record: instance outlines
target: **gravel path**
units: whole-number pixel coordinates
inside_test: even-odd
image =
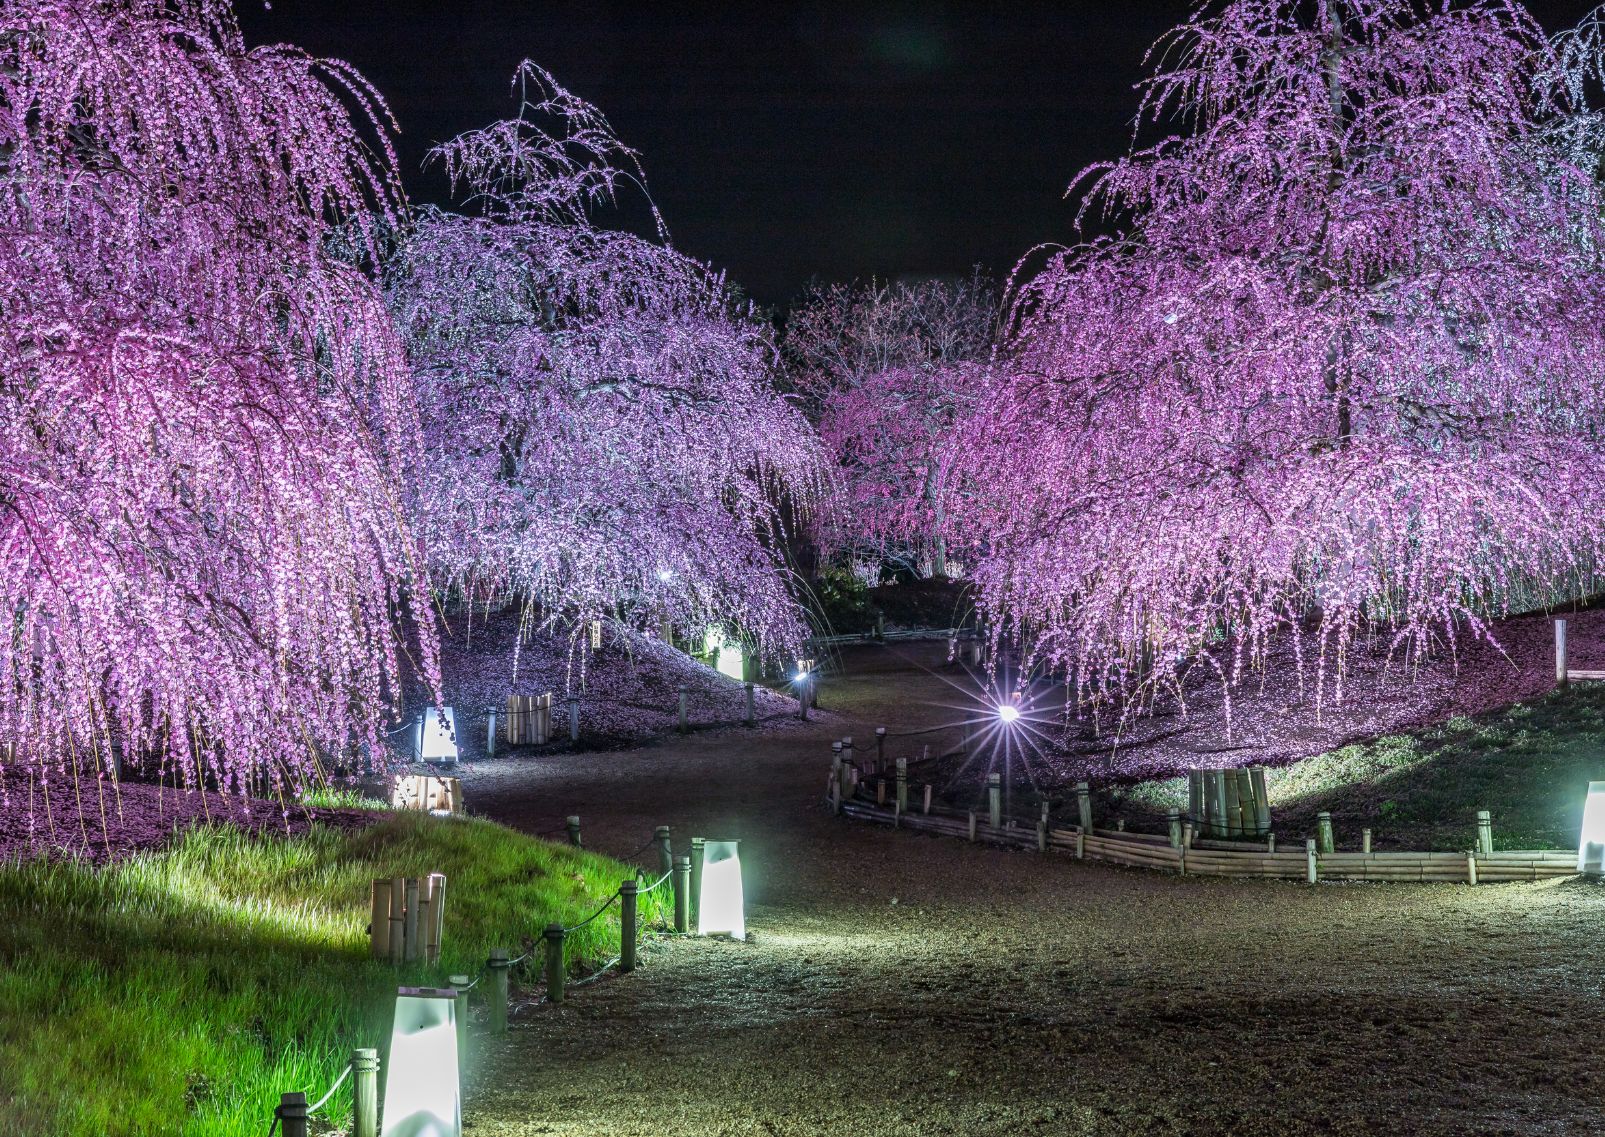
[[[745,944],[690,940],[650,945],[635,976],[604,981],[519,1016],[507,1040],[485,1045],[469,1098],[469,1135],[934,1134],[1595,1134],[1605,1113],[1605,1077],[1596,1054],[1605,982],[1605,890],[1579,881],[1487,886],[1308,885],[1177,878],[854,825],[831,817],[819,803],[832,737],[950,720],[949,693],[903,649],[856,649],[820,697],[832,714],[784,730],[716,732],[639,749],[481,764],[467,776],[471,807],[526,830],[545,830],[580,812],[588,846],[626,855],[666,822],[679,848],[692,833],[742,838],[752,940]]]

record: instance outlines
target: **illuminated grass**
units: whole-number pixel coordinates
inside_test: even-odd
[[[1474,718],[1459,716],[1417,732],[1386,735],[1311,757],[1284,769],[1268,771],[1267,787],[1273,811],[1273,829],[1285,840],[1313,835],[1316,812],[1331,811],[1340,845],[1357,845],[1361,828],[1372,827],[1376,844],[1398,848],[1460,850],[1473,844],[1477,809],[1492,812],[1496,848],[1576,848],[1587,782],[1605,778],[1605,684],[1582,684]],[[1139,815],[1187,807],[1186,779],[1167,779],[1113,790],[1106,804],[1117,816],[1125,808]]]
[[[8,1115],[7,1132],[65,1137],[185,1133],[262,1137],[281,1091],[304,1090],[317,1097],[337,1078],[353,1047],[383,1045],[397,983],[440,983],[453,971],[477,972],[491,946],[521,947],[550,920],[574,923],[588,915],[631,871],[608,859],[531,839],[485,821],[398,814],[356,834],[317,829],[302,837],[258,839],[222,829],[190,831],[170,849],[99,870],[81,864],[30,862],[0,867],[0,1096]],[[446,926],[441,967],[397,969],[370,960],[367,934],[369,883],[373,877],[430,873],[448,874]],[[595,961],[617,955],[617,905],[569,940],[571,961]],[[344,1087],[324,1113],[341,1126],[349,1116],[349,1089]],[[643,920],[658,918],[662,891],[642,900]]]

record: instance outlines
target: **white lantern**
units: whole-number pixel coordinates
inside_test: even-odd
[[[1579,873],[1594,876],[1605,876],[1605,781],[1594,781],[1589,783],[1582,822],[1577,869]]]
[[[460,758],[456,739],[454,713],[452,707],[438,708],[432,706],[427,708],[416,730],[415,755],[418,761],[449,764],[456,764]]]
[[[724,934],[738,940],[745,939],[744,894],[738,848],[740,842],[733,840],[704,840],[702,847],[702,861],[697,909],[697,935]]]
[[[716,660],[716,670],[729,677],[742,682],[745,678],[745,657],[742,647],[737,643],[725,642],[718,649]]]
[[[386,1072],[381,1137],[460,1137],[462,1130],[457,1037],[455,1014],[457,992],[450,988],[399,988],[390,1051]]]

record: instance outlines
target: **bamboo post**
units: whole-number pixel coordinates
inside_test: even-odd
[[[455,992],[455,1018],[459,1063],[460,1068],[466,1067],[468,1050],[468,1013],[471,977],[463,974],[453,974],[448,980]],[[375,1133],[369,1137],[378,1137]]]
[[[1002,823],[1001,806],[1001,775],[997,773],[988,774],[987,784],[988,818],[989,825],[994,829],[1000,828]]]
[[[1204,814],[1204,783],[1203,770],[1190,770],[1188,774],[1188,818],[1196,824],[1202,821]]]
[[[1182,824],[1180,811],[1170,810],[1167,817],[1168,823],[1169,842],[1172,848],[1182,848]]]
[[[1210,819],[1208,830],[1213,837],[1222,838],[1228,835],[1225,822],[1226,816],[1225,785],[1224,772],[1220,770],[1207,771],[1207,782],[1209,798],[1207,807]]]
[[[1362,853],[1369,855],[1372,851],[1372,831],[1369,827],[1362,829]]]
[[[371,889],[370,944],[372,957],[376,959],[388,959],[390,955],[390,881],[386,879],[373,879]]]
[[[1090,831],[1093,826],[1093,817],[1090,794],[1090,785],[1085,781],[1076,783],[1074,788],[1077,798],[1079,826],[1084,831]]]
[[[1185,821],[1182,826],[1182,848],[1185,850],[1192,848],[1196,832],[1194,824],[1190,821]]]
[[[580,736],[580,699],[576,696],[571,696],[567,700],[568,704],[570,724],[570,744],[577,744]]]
[[[492,1034],[506,1033],[508,1016],[509,956],[506,949],[496,948],[491,950],[486,965],[490,988],[487,998],[490,1021],[489,1028]]]
[[[435,964],[439,962],[443,940],[446,878],[443,873],[435,873],[430,875],[432,924],[428,941],[428,963]]]
[[[877,806],[884,806],[886,801],[886,782],[884,778],[879,778],[876,782],[876,802]]]
[[[308,1105],[305,1093],[300,1092],[282,1093],[280,1103],[275,1110],[275,1117],[281,1137],[308,1137]]]
[[[1313,884],[1318,881],[1318,864],[1315,839],[1309,837],[1306,841],[1306,877],[1308,883]]]
[[[1335,840],[1330,812],[1322,811],[1317,814],[1317,829],[1318,853],[1327,854],[1335,852]]]
[[[409,963],[417,961],[420,957],[419,924],[419,878],[407,877],[405,881],[404,889],[405,903],[404,938],[404,961]]]
[[[1240,837],[1242,833],[1241,826],[1241,810],[1237,780],[1234,771],[1224,770],[1218,772],[1223,788],[1224,801],[1223,820],[1226,837],[1231,838]]]
[[[418,878],[417,944],[414,950],[414,958],[425,963],[430,962],[430,941],[432,937],[434,925],[432,883],[431,877]]]
[[[879,726],[875,728],[875,734],[877,753],[877,764],[884,764],[885,750],[885,742],[887,733],[885,726]]]
[[[700,917],[701,886],[704,864],[705,838],[692,838],[689,860],[689,884],[688,899],[690,920],[694,922]]]
[[[557,923],[549,923],[544,931],[547,998],[555,1004],[563,1001],[566,976],[564,956],[564,941],[566,933],[562,925]]]
[[[632,972],[636,966],[637,910],[637,894],[638,886],[636,880],[628,880],[621,883],[619,890],[621,901],[621,932],[620,971],[625,973]]]
[[[1468,884],[1473,886],[1477,885],[1478,881],[1477,850],[1474,848],[1467,851],[1467,880]]]
[[[358,1048],[353,1051],[351,1062],[353,1088],[352,1092],[353,1116],[352,1137],[378,1137],[378,1076],[379,1060],[377,1048]],[[459,1037],[459,1059],[462,1054],[461,1041]]]
[[[394,965],[404,962],[405,942],[406,882],[405,877],[393,877],[391,881],[389,916],[389,958]]]
[[[1239,767],[1232,773],[1236,783],[1239,810],[1238,825],[1240,835],[1246,837],[1258,834],[1258,810],[1254,795],[1253,779],[1247,767]]]
[[[1250,769],[1251,783],[1255,805],[1255,833],[1261,836],[1269,834],[1271,826],[1271,817],[1268,797],[1266,771],[1263,766],[1255,766]]]
[[[673,860],[671,842],[671,826],[661,825],[655,828],[655,836],[658,850],[659,868],[660,876],[671,871],[673,866]]]
[[[928,783],[923,786],[923,793],[922,812],[927,815],[931,813],[932,797],[932,785]]]
[[[906,812],[908,805],[908,781],[907,758],[901,757],[896,760],[895,774],[897,807],[899,812]]]
[[[1082,829],[1078,829],[1076,836],[1076,854],[1077,859],[1085,859],[1085,844],[1086,830]]]
[[[497,729],[497,711],[494,707],[487,710],[487,738],[486,743],[487,757],[494,757]]]
[[[674,923],[676,932],[682,934],[688,932],[690,925],[690,894],[691,858],[687,855],[680,855],[673,858],[672,883],[674,902]]]
[[[1274,832],[1269,832],[1266,834],[1267,844],[1267,853],[1276,853],[1276,838]]]
[[[1478,853],[1487,856],[1493,853],[1493,839],[1491,823],[1491,813],[1487,810],[1479,810],[1476,815],[1477,823],[1477,838],[1476,849]]]
[[[579,815],[571,815],[566,818],[567,835],[572,846],[583,848],[581,836],[580,819]]]
[[[977,813],[973,810],[968,813],[968,839],[972,842],[976,841],[977,831]]]
[[[1555,654],[1556,682],[1558,686],[1567,686],[1568,679],[1567,621],[1563,619],[1555,619]]]
[[[1036,826],[1037,846],[1039,852],[1044,853],[1047,851],[1047,823],[1045,819],[1039,819]]]

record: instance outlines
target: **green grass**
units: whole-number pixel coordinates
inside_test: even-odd
[[[319,1098],[358,1046],[384,1046],[396,985],[441,983],[453,971],[476,973],[493,945],[522,950],[548,921],[576,924],[631,872],[606,858],[534,840],[486,821],[397,814],[359,833],[315,829],[304,837],[253,838],[229,829],[191,830],[171,848],[104,869],[73,863],[23,862],[0,867],[0,1095],[9,1134],[98,1137],[173,1133],[263,1136],[281,1091],[303,1090]],[[397,969],[371,960],[366,930],[372,878],[447,873],[446,926],[440,967]],[[568,939],[571,962],[608,960],[618,953],[618,906]],[[349,1082],[324,1111],[332,1126],[349,1118]],[[666,887],[641,901],[643,922],[659,919]]]
[[[325,784],[308,789],[298,799],[299,803],[307,807],[318,808],[361,809],[380,811],[391,809],[390,804],[382,800],[366,796],[358,789],[335,786]]]
[[[1460,850],[1473,844],[1477,809],[1491,810],[1496,848],[1575,848],[1588,781],[1605,779],[1605,685],[1588,682],[1475,718],[1460,716],[1423,731],[1383,736],[1306,759],[1286,769],[1267,771],[1274,829],[1283,841],[1313,835],[1317,811],[1331,811],[1340,846],[1358,844],[1361,828],[1371,827],[1377,846],[1418,849]],[[1169,779],[1111,790],[1104,805],[1117,816],[1187,808],[1186,779]]]

